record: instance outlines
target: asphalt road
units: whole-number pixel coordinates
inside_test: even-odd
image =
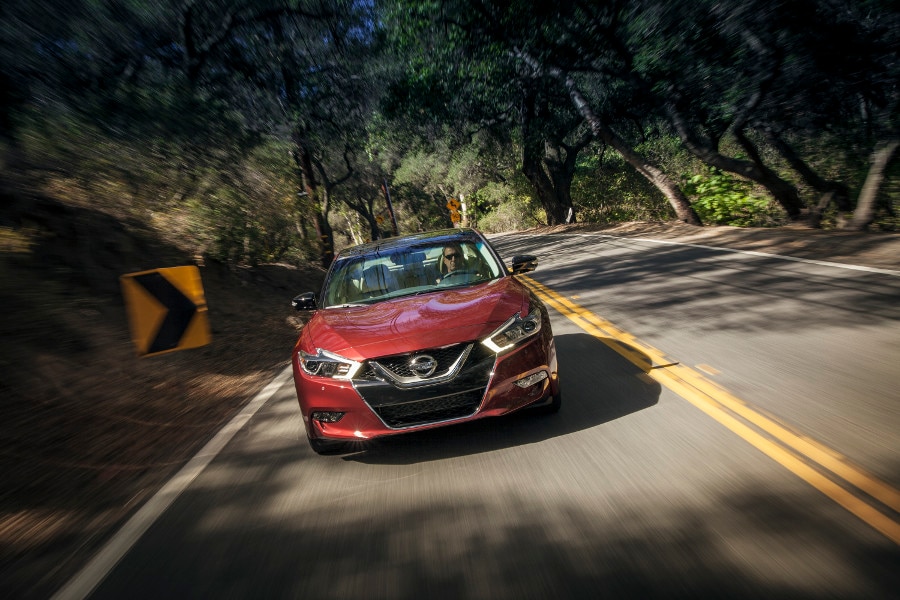
[[[542,259],[529,284],[550,303],[564,392],[563,410],[553,417],[523,414],[373,442],[348,455],[319,457],[306,446],[292,385],[283,375],[215,449],[211,446],[173,488],[164,491],[145,521],[113,540],[111,550],[61,595],[76,598],[93,588],[94,598],[232,597],[291,598],[404,598],[693,597],[890,598],[900,590],[900,390],[900,275],[587,234],[567,236],[502,236],[493,241],[505,256],[532,252]]]

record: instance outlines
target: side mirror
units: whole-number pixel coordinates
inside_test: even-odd
[[[317,300],[314,292],[308,292],[296,296],[292,299],[291,304],[294,309],[298,311],[304,311],[317,310]]]
[[[538,265],[538,260],[536,256],[532,255],[517,255],[512,257],[512,274],[527,273],[535,270]]]

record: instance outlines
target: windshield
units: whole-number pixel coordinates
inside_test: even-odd
[[[501,276],[505,271],[484,243],[473,241],[454,241],[445,245],[423,245],[377,252],[363,256],[354,256],[338,260],[331,271],[323,296],[325,308],[371,303],[400,296],[424,293],[450,287],[468,286]]]

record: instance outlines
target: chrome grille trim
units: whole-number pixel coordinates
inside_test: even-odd
[[[393,384],[398,388],[405,389],[435,385],[446,382],[456,377],[472,350],[474,343],[469,343],[454,361],[443,373],[425,378],[421,378],[417,375],[407,376],[400,375],[390,368],[375,360],[368,361],[377,375]],[[426,350],[407,355],[403,358],[411,359],[418,355],[430,352]]]

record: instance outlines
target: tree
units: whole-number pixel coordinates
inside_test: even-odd
[[[791,217],[797,218],[803,205],[796,187],[772,166],[772,156],[766,157],[758,142],[767,142],[807,185],[822,196],[810,205],[810,219],[816,226],[826,205],[834,201],[841,210],[849,208],[849,184],[823,176],[788,142],[789,138],[822,154],[829,154],[822,132],[839,142],[838,148],[885,147],[896,129],[887,116],[896,104],[896,59],[898,15],[882,2],[842,2],[756,0],[748,2],[700,2],[684,6],[645,11],[654,24],[654,37],[641,48],[654,58],[642,61],[641,76],[666,95],[665,112],[687,149],[710,165],[739,174],[765,187]],[[719,141],[730,135],[745,157],[728,156],[719,149]],[[853,170],[844,165],[844,177],[853,176]],[[874,135],[878,142],[862,141]]]
[[[383,238],[381,223],[379,221],[380,211],[376,211],[376,205],[381,203],[384,198],[384,179],[376,164],[371,163],[358,167],[353,176],[352,181],[342,188],[339,196],[344,205],[356,212],[364,221],[368,228],[365,236],[369,241]]]
[[[892,139],[883,144],[873,152],[872,163],[861,192],[851,222],[847,225],[847,229],[856,230],[864,230],[868,228],[874,219],[877,196],[882,184],[887,167],[896,154],[900,143],[900,139]]]
[[[347,182],[357,168],[357,159],[364,144],[366,123],[375,98],[371,54],[376,51],[378,37],[368,3],[338,1],[318,3],[315,12],[298,8],[294,10],[273,10],[249,24],[242,36],[233,38],[223,46],[230,72],[241,77],[242,87],[257,90],[249,101],[270,111],[261,118],[271,131],[290,140],[297,177],[298,208],[312,221],[320,248],[322,265],[329,266],[334,255],[333,231],[329,218],[335,188]]]
[[[491,73],[503,73],[526,90],[537,88],[545,91],[547,85],[555,86],[555,96],[568,97],[575,114],[584,120],[595,137],[624,155],[628,162],[660,189],[670,201],[680,218],[691,223],[700,223],[675,183],[661,170],[639,155],[608,123],[607,116],[593,107],[604,103],[589,101],[573,74],[598,74],[600,68],[594,62],[621,61],[612,45],[622,43],[614,34],[618,16],[617,3],[548,3],[514,2],[501,5],[473,0],[460,0],[423,7],[404,6],[416,14],[415,23],[428,25],[429,39],[449,40],[449,44],[458,54],[480,57],[492,67]],[[549,202],[552,178],[545,173],[543,178],[536,167],[536,136],[523,141],[529,154],[525,165],[542,201]],[[562,200],[555,196],[552,201],[563,206],[549,211],[548,219],[557,219],[566,212],[566,185],[563,179]],[[530,102],[539,100],[540,94],[528,90],[525,95],[525,106],[541,106]],[[554,136],[545,136],[546,142],[562,138],[566,133],[556,124]],[[529,123],[525,123],[526,131],[539,130]],[[521,113],[526,117],[534,116],[535,112],[526,110]],[[601,83],[600,88],[610,87]]]
[[[629,117],[629,104],[643,108],[646,113],[667,119],[687,150],[709,165],[747,177],[766,187],[790,214],[799,214],[800,204],[796,189],[767,166],[751,140],[743,133],[748,119],[770,85],[778,58],[762,51],[743,66],[735,58],[742,55],[733,47],[730,32],[721,32],[712,14],[714,8],[704,3],[663,3],[647,1],[629,3],[627,7],[618,11],[585,7],[586,19],[594,21],[598,43],[609,50],[591,58],[586,66],[576,68],[592,79],[601,81],[598,97],[613,103],[612,118],[620,123]],[[743,159],[728,156],[721,151],[720,143],[726,134],[731,134],[749,158]],[[732,70],[735,63],[744,68]]]
[[[447,138],[465,147],[474,132],[491,135],[500,143],[509,144],[514,137],[520,140],[520,168],[543,206],[548,224],[562,223],[574,212],[570,189],[578,155],[590,142],[581,118],[558,87],[548,86],[548,81],[522,71],[505,47],[479,35],[477,3],[446,3],[441,7],[408,2],[396,2],[392,13],[396,44],[412,54],[405,78],[393,87],[393,102],[388,111],[394,117],[406,110],[407,121],[412,123],[416,112],[429,115],[428,124],[441,122],[467,134]],[[447,102],[434,102],[435,98],[447,98]],[[470,13],[468,21],[461,16]]]
[[[571,194],[571,188],[579,155],[592,140],[591,131],[583,126],[583,120],[568,109],[571,105],[560,107],[558,102],[552,102],[545,90],[526,87],[520,113],[520,125],[522,140],[522,172],[531,183],[539,200],[545,211],[548,226],[574,221],[575,215]]]

